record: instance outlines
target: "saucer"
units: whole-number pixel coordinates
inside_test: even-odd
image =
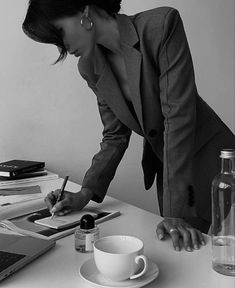
[[[149,267],[147,272],[142,276],[136,279],[131,280],[129,279],[121,281],[113,281],[106,278],[97,270],[94,260],[94,258],[92,258],[88,260],[80,267],[79,273],[81,278],[83,279],[87,282],[98,288],[137,288],[142,287],[153,281],[157,277],[159,273],[159,269],[157,265],[153,262],[148,259]]]

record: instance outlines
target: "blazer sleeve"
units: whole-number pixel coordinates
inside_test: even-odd
[[[192,189],[192,172],[193,150],[195,138],[196,114],[196,100],[197,94],[193,66],[190,52],[181,18],[177,10],[171,9],[167,14],[164,21],[163,29],[160,47],[156,60],[160,68],[160,75],[159,79],[161,107],[164,118],[164,125],[163,182],[163,215],[166,217],[180,217],[189,216],[190,211],[194,211],[189,206],[188,199]]]
[[[88,85],[94,92],[97,96],[98,107],[102,123],[104,127],[103,132],[103,138],[100,144],[100,151],[96,154],[94,156],[90,167],[87,171],[85,175],[82,183],[82,187],[90,189],[95,194],[92,200],[99,203],[103,201],[110,183],[114,176],[117,168],[123,156],[125,151],[128,147],[131,134],[131,130],[122,123],[115,115],[103,99],[96,93],[95,89],[92,84],[88,80]]]

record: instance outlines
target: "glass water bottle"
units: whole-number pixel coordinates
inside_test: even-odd
[[[214,270],[222,274],[226,275],[235,276],[235,150],[229,149],[222,150],[220,155],[221,159],[221,173],[217,175],[214,179],[212,183],[212,266]]]

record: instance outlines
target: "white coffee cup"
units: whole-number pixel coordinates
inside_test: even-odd
[[[135,279],[143,275],[147,271],[148,267],[148,262],[146,256],[143,255],[144,246],[142,241],[136,237],[120,235],[114,235],[101,238],[95,241],[94,246],[94,258],[97,268],[101,274],[110,279],[114,281],[120,281],[128,279]],[[141,272],[134,274],[142,267],[140,266],[144,266]],[[141,265],[142,260],[144,265]]]

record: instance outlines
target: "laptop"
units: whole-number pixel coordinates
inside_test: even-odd
[[[24,236],[12,234],[5,234],[0,232],[0,281],[4,279],[8,276],[20,269],[30,262],[46,252],[53,247],[54,247],[56,242],[52,240],[46,240],[32,237],[28,236]]]

